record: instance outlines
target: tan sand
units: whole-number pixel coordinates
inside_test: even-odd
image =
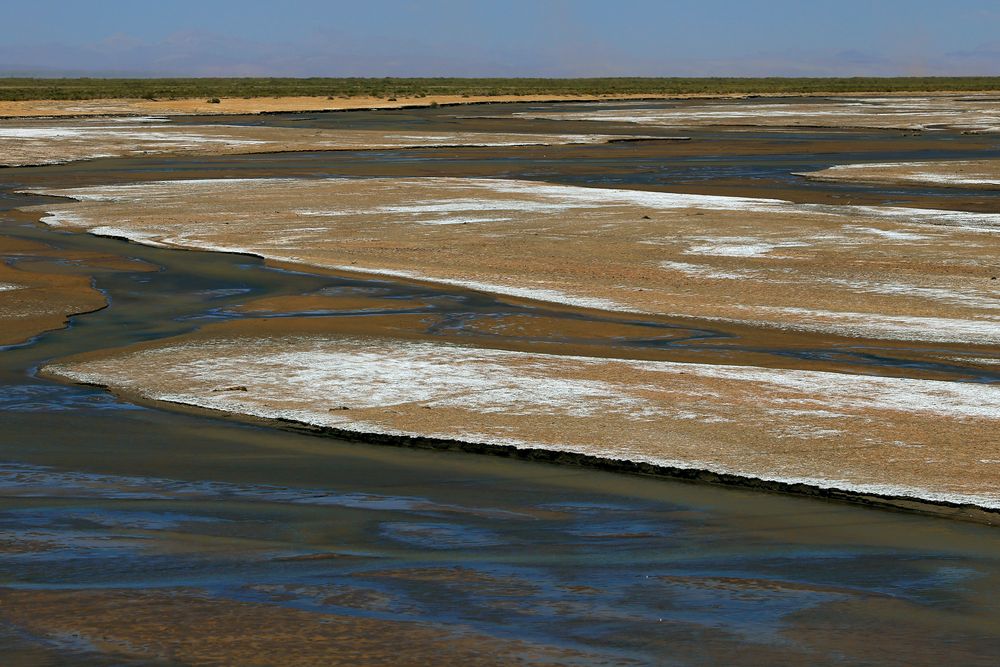
[[[967,160],[882,163],[867,163],[840,165],[817,171],[798,174],[812,180],[828,182],[868,183],[913,186],[923,186],[991,190],[1000,189],[1000,160],[993,159]]]
[[[326,130],[222,125],[190,126],[172,125],[157,117],[114,119],[0,120],[0,166],[20,166],[61,163],[103,157],[126,157],[153,154],[187,154],[210,155],[325,150],[357,150],[453,146],[511,146],[600,143],[621,138],[606,135],[455,132],[423,132],[356,130]]]
[[[774,481],[1000,508],[1000,459],[995,448],[1000,436],[1000,386],[854,375],[826,372],[531,353],[443,343],[429,338],[374,337],[342,333],[317,331],[317,321],[286,318],[279,322],[229,322],[210,326],[195,335],[99,353],[45,367],[45,374],[73,381],[106,385],[124,395],[271,419],[283,419],[359,433],[420,436],[548,450],[726,473]]]
[[[83,201],[41,206],[48,224],[160,246],[250,252],[280,262],[456,285],[510,296],[592,308],[707,319],[865,338],[1000,344],[1000,268],[996,263],[1000,242],[1000,215],[899,208],[794,204],[782,201],[574,187],[490,179],[412,178],[405,179],[311,180],[247,179],[162,182],[43,191]]]
[[[40,260],[51,257],[58,261],[69,261],[98,270],[118,269],[143,270],[143,265],[118,258],[88,253],[68,253],[55,250],[42,244],[0,236],[0,345],[9,345],[23,342],[40,333],[64,327],[71,315],[93,311],[105,307],[106,301],[102,294],[91,287],[90,277],[86,275],[72,275],[59,270],[58,266]],[[22,260],[18,265],[10,265],[9,260]]]
[[[320,665],[506,665],[527,661],[533,664],[554,665],[593,657],[571,650],[485,636],[458,625],[442,626],[307,611],[274,604],[231,601],[215,598],[196,589],[181,588],[161,590],[99,590],[47,591],[0,589],[0,620],[33,637],[60,643],[71,637],[94,648],[97,653],[114,658],[201,666],[224,665],[302,667]]]
[[[1000,114],[995,95],[971,94],[965,95],[863,96],[837,96],[825,101],[806,99],[789,102],[735,103],[720,101],[694,105],[687,104],[663,109],[590,109],[566,112],[528,111],[514,113],[518,117],[558,120],[585,120],[680,128],[711,126],[729,128],[753,127],[776,128],[793,127],[922,130],[950,129],[971,132],[1000,132]]]

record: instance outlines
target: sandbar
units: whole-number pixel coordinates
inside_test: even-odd
[[[810,180],[832,182],[886,184],[910,186],[925,186],[987,190],[1000,190],[1000,160],[992,159],[973,160],[947,160],[912,162],[866,163],[838,165],[822,170],[797,174]]]
[[[152,117],[0,120],[0,166],[33,166],[107,157],[131,157],[152,154],[185,154],[212,155],[302,151],[397,149],[404,148],[470,146],[490,147],[601,143],[622,138],[606,135],[580,134],[549,134],[465,132],[423,132],[360,130],[325,130],[232,125],[210,125],[198,126],[169,124],[164,117]]]
[[[1000,345],[1000,269],[995,262],[1000,246],[1000,214],[891,207],[796,204],[781,200],[682,194],[556,185],[530,181],[426,177],[391,179],[207,179],[45,190],[38,191],[79,201],[34,207],[47,224],[164,247],[252,253],[276,262],[451,285],[518,298],[603,310],[677,316],[855,337]]]
[[[236,321],[211,325],[193,335],[92,354],[46,366],[44,373],[64,380],[106,386],[129,397],[332,429],[332,433],[416,437],[550,451],[718,473],[812,487],[1000,509],[997,481],[1000,471],[995,445],[1000,429],[1000,389],[997,385],[867,376],[828,372],[521,352],[430,340],[317,332],[288,318],[278,325]]]

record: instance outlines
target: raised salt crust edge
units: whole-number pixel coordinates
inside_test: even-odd
[[[75,369],[57,364],[45,367],[47,373],[73,381],[107,386],[135,391],[145,399],[180,404],[274,420],[288,420],[313,426],[330,427],[361,434],[450,439],[475,444],[512,446],[516,448],[566,452],[615,460],[692,470],[700,470],[786,484],[803,484],[821,489],[840,490],[854,493],[903,497],[939,503],[970,504],[989,509],[1000,509],[1000,498],[980,495],[940,492],[920,487],[798,476],[749,474],[738,469],[700,460],[682,460],[632,453],[626,458],[612,450],[586,451],[571,444],[553,444],[474,433],[457,432],[429,433],[388,428],[362,421],[331,420],[312,410],[287,410],[228,400],[224,397],[204,397],[156,391],[144,388],[136,381],[113,382],[104,375]],[[872,393],[890,409],[1000,419],[1000,411],[988,407],[999,403],[1000,389],[990,386],[934,381],[850,376],[847,380],[855,390],[859,383],[872,386]],[[829,384],[831,399],[837,392],[838,383],[845,381],[838,374],[818,371],[782,370],[687,363],[613,360],[641,369],[674,372],[693,372],[704,376],[766,382],[795,386],[804,383]],[[594,358],[474,349],[447,344],[409,344],[414,348],[431,348],[478,355],[481,360],[507,356],[597,365],[603,362]],[[373,364],[373,378],[383,369],[377,364]],[[942,392],[951,394],[955,401],[946,401]],[[226,341],[215,341],[216,346]]]

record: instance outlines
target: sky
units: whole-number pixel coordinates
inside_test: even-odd
[[[338,0],[171,0],[163,2],[136,0],[4,0],[0,28],[0,74],[182,76],[530,76],[559,77],[602,76],[867,76],[1000,75],[1000,0],[355,0],[349,3]]]

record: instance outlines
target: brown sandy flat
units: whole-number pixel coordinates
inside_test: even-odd
[[[1000,188],[1000,160],[993,159],[967,160],[883,163],[867,163],[840,165],[817,171],[798,174],[812,180],[830,182],[869,183],[995,190]]]
[[[1000,344],[999,215],[882,207],[810,205],[778,201],[574,187],[491,179],[409,178],[293,181],[274,179],[179,181],[43,191],[84,201],[40,206],[50,224],[170,247],[250,252],[279,262],[445,283],[518,297],[585,307],[747,323],[855,337]]]
[[[426,338],[400,336],[388,326],[388,338],[318,331],[316,319],[283,318],[280,322],[231,322],[212,325],[195,334],[116,351],[99,352],[46,367],[45,373],[73,381],[102,384],[126,395],[272,419],[277,418],[360,433],[427,436],[469,442],[503,444],[729,473],[762,479],[1000,508],[1000,460],[995,449],[1000,433],[1000,386],[854,375],[829,372],[540,354],[443,343]]]
[[[104,307],[106,302],[102,294],[91,287],[90,276],[68,274],[57,265],[44,261],[48,258],[75,263],[98,270],[118,269],[143,270],[144,266],[118,258],[86,253],[67,253],[36,243],[0,236],[0,345],[9,345],[23,342],[42,332],[60,328],[65,325],[70,315],[93,311]],[[15,259],[21,260],[16,266],[7,262]]]
[[[0,620],[32,636],[56,641],[71,638],[92,646],[100,654],[121,659],[163,661],[188,665],[223,665],[309,667],[317,665],[411,665],[448,664],[461,665],[560,664],[589,657],[575,651],[486,636],[459,626],[434,626],[409,622],[310,612],[274,604],[238,602],[214,598],[195,589],[40,591],[0,589]]]
[[[221,125],[191,126],[171,125],[157,117],[141,118],[37,120],[0,120],[0,165],[15,166],[50,164],[103,157],[124,157],[151,154],[190,154],[209,155],[321,150],[358,150],[439,146],[512,146],[581,143],[602,143],[619,137],[585,134],[534,134],[467,132],[426,132],[355,130],[327,130]]]

